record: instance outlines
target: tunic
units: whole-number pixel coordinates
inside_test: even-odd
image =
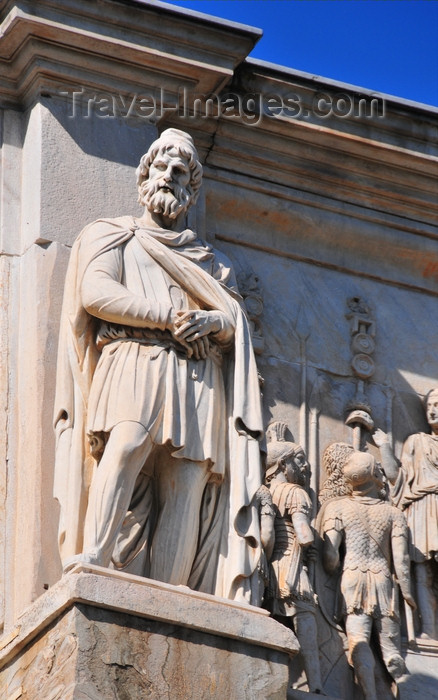
[[[271,560],[271,571],[269,593],[269,605],[273,614],[281,616],[294,616],[298,610],[314,610],[314,593],[303,560],[303,549],[297,540],[291,517],[296,513],[303,513],[310,521],[311,513],[311,503],[308,495],[303,488],[295,484],[274,481],[270,485],[270,489],[275,512],[275,542],[273,554]]]
[[[102,352],[93,377],[88,404],[87,432],[108,432],[120,421],[132,421],[140,423],[147,429],[156,444],[170,443],[174,447],[173,456],[201,462],[208,460],[212,466],[212,474],[224,475],[225,432],[222,428],[226,423],[225,393],[222,372],[222,351],[217,343],[210,343],[210,353],[205,360],[188,359],[184,347],[176,342],[168,331],[163,329],[172,308],[176,310],[200,308],[199,304],[171,279],[166,271],[157,266],[135,236],[122,246],[109,250],[90,263],[82,280],[82,298],[85,308],[98,309],[105,319],[123,317],[123,324],[99,321],[96,345]],[[137,327],[130,324],[148,322],[151,328]]]
[[[391,491],[392,500],[394,504],[403,510],[406,517],[411,535],[409,546],[409,552],[411,560],[417,563],[421,563],[432,558],[438,550],[438,436],[422,433],[409,436],[404,445],[401,460],[401,465],[396,482]]]

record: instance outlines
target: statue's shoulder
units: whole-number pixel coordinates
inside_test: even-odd
[[[425,444],[429,442],[430,438],[429,434],[422,432],[418,432],[412,434],[407,437],[404,443],[403,448],[403,456],[409,455],[413,455],[417,452],[423,451]]]
[[[136,225],[133,216],[120,216],[122,217],[108,218],[103,218],[95,220],[84,227],[77,238],[76,242],[90,241],[98,238],[105,237],[113,233],[116,235],[124,231],[133,231]]]
[[[321,512],[324,518],[340,517],[341,514],[354,508],[353,499],[349,496],[344,495],[342,496],[336,496],[327,500],[321,508]]]

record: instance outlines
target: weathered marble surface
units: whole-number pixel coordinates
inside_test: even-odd
[[[1,675],[0,698],[22,697],[28,700],[82,698],[99,698],[185,700],[189,697],[199,700],[226,697],[247,700],[285,700],[288,681],[288,661],[297,651],[297,643],[292,633],[271,619],[261,610],[195,593],[184,587],[176,587],[89,566],[89,572],[78,567],[76,571],[66,576],[28,610],[18,624],[15,637],[0,652]]]
[[[24,652],[19,661],[20,667],[16,675],[10,670],[12,676],[7,691],[9,697],[20,689],[22,698],[28,700],[47,698],[66,700],[83,697],[99,698],[185,700],[189,697],[198,700],[227,697],[245,700],[284,700],[287,683],[287,667],[280,652],[267,652],[260,647],[250,649],[245,642],[219,639],[213,635],[180,629],[175,625],[147,621],[121,613],[116,613],[83,605],[79,603],[37,641],[31,650]]]
[[[6,652],[23,610],[57,582],[62,571],[55,538],[60,511],[52,499],[54,442],[51,422],[61,296],[71,245],[79,229],[99,215],[140,214],[132,205],[137,159],[164,128],[172,126],[190,132],[197,143],[205,175],[204,186],[190,225],[229,256],[238,274],[262,291],[252,295],[252,322],[257,332],[265,422],[286,421],[310,459],[314,500],[327,474],[322,457],[325,448],[336,439],[351,443],[354,429],[343,422],[361,382],[375,423],[387,432],[397,459],[408,436],[428,431],[421,399],[437,379],[438,324],[437,319],[438,272],[436,178],[436,111],[387,96],[384,117],[352,116],[319,118],[311,109],[316,96],[322,92],[334,100],[341,90],[354,100],[372,92],[245,59],[261,32],[188,14],[155,3],[78,0],[0,0],[0,238],[2,258],[2,338],[7,339],[1,353],[2,406],[0,504],[0,625],[4,625],[3,647]],[[186,115],[163,110],[150,122],[135,115],[104,118],[95,105],[87,112],[86,100],[72,119],[72,90],[84,86],[84,99],[99,93],[119,103],[145,91],[156,96],[158,107],[178,105],[183,89],[208,94],[232,88],[241,98],[248,94],[298,94],[304,109],[297,118],[267,118],[250,126],[242,120]],[[363,381],[354,371],[348,301],[357,297],[368,307],[375,326],[372,379]],[[419,643],[420,654],[406,659],[413,673],[403,689],[421,697],[436,693],[436,656]],[[325,654],[329,632],[321,623],[322,672],[331,688],[341,688],[345,700],[353,695],[341,679],[351,677],[340,636],[338,665]],[[367,443],[375,457],[377,446]]]

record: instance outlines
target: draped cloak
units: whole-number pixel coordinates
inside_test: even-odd
[[[391,489],[391,497],[394,504],[403,510],[407,520],[411,537],[409,545],[410,557],[413,562],[420,563],[432,559],[435,552],[438,552],[438,436],[424,433],[417,433],[408,437],[404,445],[401,460],[401,465],[396,482]]]
[[[100,354],[96,344],[95,319],[83,307],[81,296],[81,283],[88,266],[102,254],[123,245],[135,235],[153,263],[163,269],[202,309],[222,311],[235,328],[234,347],[230,352],[230,361],[225,363],[224,378],[227,412],[225,470],[222,505],[225,510],[220,554],[217,569],[215,595],[250,602],[257,588],[257,565],[261,552],[259,524],[255,494],[261,482],[259,439],[263,433],[258,378],[248,322],[239,302],[240,296],[210,275],[204,251],[212,249],[196,239],[195,234],[178,237],[176,232],[141,228],[131,216],[111,220],[100,220],[83,229],[73,246],[67,273],[60,329],[55,407],[56,452],[54,493],[60,504],[59,542],[62,559],[82,552],[82,531],[87,505],[88,491],[95,465],[86,434],[87,409],[92,379]]]

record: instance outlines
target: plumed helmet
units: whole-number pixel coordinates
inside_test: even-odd
[[[277,471],[278,460],[281,458],[293,457],[298,451],[302,450],[301,446],[293,442],[286,441],[285,438],[287,427],[286,423],[277,421],[269,425],[266,432],[267,442],[266,471],[266,479],[269,480]]]

